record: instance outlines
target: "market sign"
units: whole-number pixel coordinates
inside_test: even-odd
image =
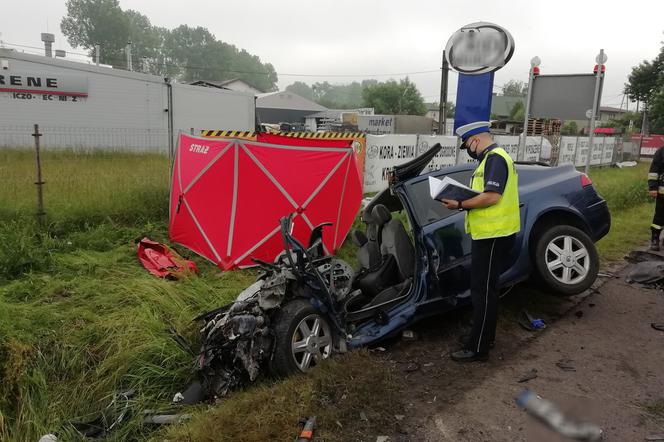
[[[514,41],[510,33],[504,28],[496,24],[485,22],[476,22],[465,26],[456,31],[449,39],[445,51],[445,56],[451,67],[458,72],[469,75],[478,75],[498,70],[510,60],[514,51]]]
[[[395,132],[395,117],[392,115],[359,115],[357,120],[358,130],[368,134],[378,135],[391,134]]]
[[[87,77],[54,73],[40,73],[40,74],[20,72],[8,70],[0,70],[0,93],[10,93],[14,94],[14,98],[19,98],[28,99],[34,96],[43,95],[69,96],[72,97],[88,97],[88,81]]]

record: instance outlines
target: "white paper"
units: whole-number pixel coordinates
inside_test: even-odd
[[[430,192],[431,198],[435,199],[448,185],[451,185],[466,189],[472,192],[478,193],[472,190],[471,188],[447,176],[444,177],[443,180],[429,176],[429,182]]]

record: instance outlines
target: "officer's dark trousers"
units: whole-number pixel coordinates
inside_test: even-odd
[[[508,262],[514,242],[515,234],[510,236],[472,241],[471,258],[471,294],[473,306],[473,324],[469,341],[469,350],[483,354],[488,353],[490,344],[495,340],[495,336],[498,308],[498,278],[511,262]]]
[[[652,225],[651,227],[655,230],[661,231],[664,227],[664,195],[659,193],[656,199],[655,213],[653,219]]]

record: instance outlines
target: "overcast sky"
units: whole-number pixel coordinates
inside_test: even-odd
[[[506,27],[514,37],[516,50],[508,65],[496,73],[495,84],[500,85],[511,79],[527,80],[530,58],[540,56],[542,74],[591,72],[599,49],[603,47],[608,57],[606,82],[601,105],[618,107],[621,103],[623,86],[632,67],[645,59],[652,59],[658,52],[664,37],[664,0],[605,1],[601,2],[559,0],[554,2],[515,0],[506,1],[342,0],[319,2],[300,0],[225,0],[221,1],[119,0],[122,9],[134,9],[147,16],[154,25],[172,28],[182,24],[206,27],[219,39],[246,50],[273,64],[279,76],[279,88],[283,89],[294,81],[343,83],[370,78],[382,80],[403,78],[407,73],[428,102],[437,101],[440,91],[441,52],[451,34],[463,25],[477,21],[489,21]],[[72,50],[61,33],[59,23],[66,12],[65,0],[24,0],[14,3],[0,15],[0,37],[5,43],[41,47],[40,33],[48,30],[56,35],[55,49]],[[451,74],[449,96],[453,100],[456,93],[456,74]]]

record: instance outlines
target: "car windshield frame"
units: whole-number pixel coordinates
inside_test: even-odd
[[[432,199],[429,192],[428,177],[432,176],[440,179],[445,176],[449,176],[454,179],[464,184],[468,185],[473,172],[473,169],[451,170],[441,169],[421,177],[421,179],[414,180],[406,184],[406,192],[414,213],[413,214],[419,225],[423,227],[447,218],[460,212],[456,210],[447,209],[441,202]]]

